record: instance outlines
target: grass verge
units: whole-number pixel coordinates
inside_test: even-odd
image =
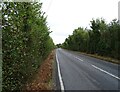
[[[93,57],[103,60],[108,61],[106,62],[110,62],[116,64],[120,64],[120,60],[115,59],[110,57],[101,56],[96,54],[90,54],[82,52],[80,52],[81,54]]]

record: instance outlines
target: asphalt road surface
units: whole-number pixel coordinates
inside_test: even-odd
[[[102,60],[87,56],[81,54],[77,52],[70,51],[59,48],[60,49],[56,49],[56,63],[58,79],[61,91],[62,90],[120,90],[120,78],[119,74],[120,74],[118,71],[120,66],[116,65],[118,64],[109,63],[111,62],[106,62]]]

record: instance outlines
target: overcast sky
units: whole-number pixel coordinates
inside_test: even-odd
[[[64,42],[65,38],[72,34],[73,30],[79,27],[85,27],[89,28],[90,20],[91,22],[92,18],[103,18],[108,22],[116,18],[118,19],[118,1],[120,1],[120,0],[41,0],[43,3],[42,10],[47,13],[45,14],[49,17],[47,18],[48,26],[50,26],[50,30],[53,31],[50,36],[52,37],[55,44],[62,43]]]

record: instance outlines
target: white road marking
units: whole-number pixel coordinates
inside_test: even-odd
[[[62,92],[64,92],[64,87],[61,75],[60,68],[57,56],[57,52],[56,54],[56,58],[58,69],[58,74],[60,83],[61,89]]]
[[[119,80],[120,80],[120,78],[104,70],[94,65],[92,65],[93,67],[109,75]]]
[[[77,59],[81,61],[83,61],[83,60],[77,57],[74,57]]]
[[[77,57],[72,54],[65,52],[66,54],[67,55],[71,57],[73,56],[75,58],[81,61],[83,61],[83,60]]]

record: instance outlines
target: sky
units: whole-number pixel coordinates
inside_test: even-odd
[[[50,35],[52,38],[55,44],[62,43],[63,43],[68,36],[72,34],[73,31],[79,27],[90,28],[90,22],[92,19],[92,18],[96,19],[97,18],[104,18],[106,21],[108,23],[114,19],[118,19],[118,3],[120,0],[41,0],[42,4],[43,2],[42,10],[46,13],[48,25],[50,27],[50,31],[52,31],[52,33]]]

